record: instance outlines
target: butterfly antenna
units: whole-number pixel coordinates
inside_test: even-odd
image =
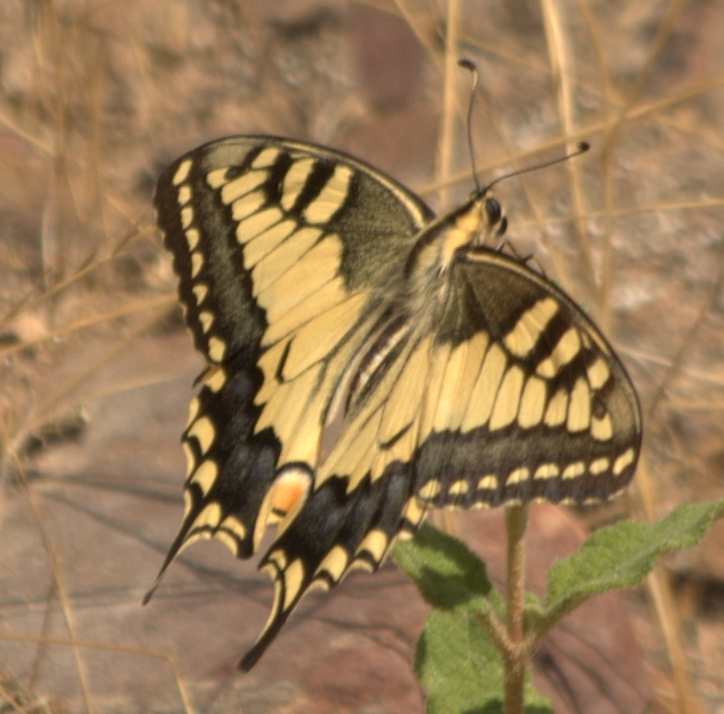
[[[475,97],[479,84],[479,73],[477,67],[471,60],[463,58],[458,63],[459,66],[471,72],[473,81],[468,105],[467,118],[467,138],[472,170],[476,189],[476,193],[481,193],[481,188],[478,179],[475,161],[475,154],[472,135],[472,117]]]
[[[576,149],[559,157],[550,160],[545,162],[513,171],[498,177],[488,184],[481,193],[485,193],[498,183],[506,179],[554,165],[576,157],[586,152],[590,149],[590,145],[586,142],[581,141],[577,144]]]

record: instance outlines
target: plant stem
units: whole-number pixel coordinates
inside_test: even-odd
[[[527,524],[528,510],[527,505],[513,505],[505,508],[505,519],[507,535],[507,573],[506,606],[508,648],[504,654],[505,682],[504,714],[522,714],[524,705],[523,695],[525,671],[528,652],[524,630],[525,562],[524,537]]]

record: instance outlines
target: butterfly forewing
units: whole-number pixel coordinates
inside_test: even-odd
[[[173,256],[187,325],[208,363],[182,439],[188,462],[184,520],[160,573],[183,547],[197,538],[220,538],[241,558],[254,553],[266,525],[276,523],[279,531],[260,564],[275,581],[274,605],[263,633],[242,662],[244,669],[253,666],[308,589],[333,587],[355,566],[374,571],[398,536],[413,534],[431,507],[495,505],[513,501],[585,502],[603,499],[621,490],[634,474],[642,429],[636,396],[624,369],[596,327],[566,295],[520,261],[483,247],[485,235],[503,232],[499,206],[482,193],[447,216],[437,220],[421,200],[394,181],[357,160],[322,147],[267,137],[234,137],[205,145],[176,161],[160,178],[156,194],[158,222]]]

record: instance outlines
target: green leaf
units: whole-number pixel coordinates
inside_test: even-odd
[[[504,671],[502,660],[473,614],[433,611],[429,617],[416,649],[415,660],[415,674],[428,693],[427,714],[498,714],[503,711]],[[548,702],[532,688],[528,671],[524,693],[526,714],[551,714],[552,710]]]
[[[690,547],[699,542],[715,520],[724,514],[724,498],[710,503],[681,505],[657,523],[624,522],[601,530],[591,535],[578,552],[554,565],[549,572],[545,616],[548,628],[558,619],[591,596],[616,588],[633,586],[641,581],[663,555],[669,552]]]
[[[446,610],[474,611],[478,612],[491,609],[489,598],[492,589],[484,563],[462,543],[456,539],[442,533],[429,524],[425,524],[420,529],[413,540],[399,543],[394,548],[393,556],[398,565],[415,583],[424,599],[434,607]]]

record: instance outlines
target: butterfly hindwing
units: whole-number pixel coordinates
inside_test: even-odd
[[[158,577],[183,547],[199,538],[220,538],[240,558],[255,552],[266,525],[277,524],[277,534],[259,564],[274,581],[274,603],[264,631],[240,664],[245,670],[254,665],[309,588],[333,588],[353,567],[376,570],[397,536],[412,535],[432,507],[468,507],[537,500],[580,504],[613,496],[632,478],[640,447],[641,423],[637,398],[625,370],[594,324],[561,290],[517,259],[486,247],[489,237],[502,235],[506,225],[497,202],[482,190],[450,214],[437,219],[418,197],[386,176],[348,156],[318,146],[259,136],[234,137],[205,145],[176,161],[160,178],[156,194],[157,219],[174,259],[187,325],[208,363],[182,439],[188,462],[183,523]]]
[[[347,493],[348,479],[332,477],[310,496],[290,526],[279,535],[261,561],[260,567],[268,572],[275,584],[274,602],[267,624],[254,646],[240,662],[243,669],[251,668],[277,634],[300,599],[312,586],[327,590],[338,584],[352,567],[375,571],[400,530],[400,514],[409,498],[410,480],[407,468],[401,466],[383,481],[372,482],[366,479],[351,495]]]
[[[160,574],[181,549],[198,538],[220,538],[239,557],[249,557],[256,548],[265,524],[286,515],[287,502],[296,503],[311,485],[330,393],[382,310],[381,288],[398,269],[415,236],[432,215],[422,202],[399,185],[357,161],[319,147],[263,137],[234,137],[201,147],[176,161],[160,176],[156,192],[157,220],[174,260],[186,322],[209,367],[201,377],[200,395],[193,399],[183,443],[187,459],[184,521]]]

